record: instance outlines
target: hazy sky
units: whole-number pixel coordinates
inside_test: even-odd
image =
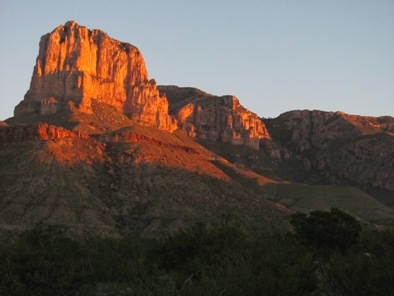
[[[254,1],[216,0],[192,0],[86,1],[80,0],[44,1],[0,0],[0,121],[12,116],[14,107],[20,102],[28,89],[37,54],[40,36],[71,19],[91,29],[100,28],[112,37],[135,45],[142,51],[150,78],[155,78],[158,84],[170,84],[196,87],[213,94],[220,95],[231,94],[237,96],[243,105],[262,117],[274,117],[286,111],[296,109],[318,109],[328,111],[342,111],[353,114],[368,115],[394,115],[394,0],[258,0]]]

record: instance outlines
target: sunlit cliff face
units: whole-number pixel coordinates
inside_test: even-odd
[[[203,102],[198,100],[188,103],[177,111],[176,117],[181,125],[185,126],[189,136],[212,140],[219,141],[236,145],[244,145],[257,150],[259,146],[260,139],[270,139],[270,136],[263,122],[253,113],[241,106],[237,98],[230,96],[220,97],[210,98]]]
[[[41,37],[39,54],[36,61],[30,86],[23,101],[15,108],[15,116],[22,116],[27,113],[53,114],[63,109],[69,109],[76,106],[79,111],[92,114],[92,98],[103,104],[111,105],[131,118],[133,122],[172,131],[176,125],[168,115],[168,101],[160,95],[153,80],[149,81],[143,57],[137,48],[127,43],[120,42],[111,38],[101,30],[91,30],[70,21]]]
[[[205,140],[218,141],[224,143],[230,143],[234,145],[239,145],[246,146],[255,150],[260,149],[260,139],[270,139],[269,133],[263,122],[257,115],[243,107],[235,96],[216,96],[208,94],[195,88],[185,88],[174,86],[158,86],[160,92],[166,95],[170,103],[170,114],[175,117],[178,121],[179,126],[185,130],[189,136]]]

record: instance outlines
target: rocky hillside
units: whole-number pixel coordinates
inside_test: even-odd
[[[286,228],[286,210],[239,184],[227,176],[213,161],[232,167],[230,163],[199,145],[182,133],[173,134],[146,127],[136,126],[104,134],[89,136],[43,124],[31,127],[0,127],[0,157],[2,164],[0,171],[0,189],[2,193],[0,200],[0,234],[4,235],[17,232],[38,223],[63,224],[69,227],[74,234],[93,233],[107,235],[121,235],[131,232],[141,232],[147,235],[154,235],[192,225],[197,221],[208,223],[217,223],[226,216],[241,222],[248,229],[268,229],[272,226]]]
[[[345,184],[353,184],[367,191],[378,189],[391,193],[394,200],[394,169],[393,165],[394,153],[394,118],[389,116],[379,117],[370,117],[351,115],[341,112],[305,111],[292,111],[285,113],[274,119],[264,120],[274,140],[287,150],[292,158],[298,158],[302,163],[307,175],[306,181],[314,183]]]

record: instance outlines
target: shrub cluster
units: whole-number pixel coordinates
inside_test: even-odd
[[[393,232],[362,230],[354,218],[338,210],[329,212],[315,212],[293,215],[291,221],[295,231],[290,233],[273,232],[265,235],[253,235],[244,233],[241,228],[230,223],[212,226],[197,224],[191,228],[181,230],[162,239],[149,239],[136,236],[119,239],[93,237],[75,239],[67,236],[65,227],[58,226],[40,226],[25,232],[15,241],[0,245],[0,295],[7,295],[285,295],[391,295],[394,290],[394,237]]]

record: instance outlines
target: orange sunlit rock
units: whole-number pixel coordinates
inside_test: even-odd
[[[0,128],[0,143],[25,142],[31,141],[48,140],[56,140],[66,138],[88,138],[88,135],[82,133],[78,131],[72,131],[65,129],[61,127],[57,127],[46,123],[40,123],[30,126],[4,126]]]
[[[114,40],[101,30],[91,30],[78,24],[73,21],[69,21],[64,25],[59,26],[53,31],[41,37],[39,53],[33,73],[30,88],[27,92],[24,99],[15,109],[15,117],[23,116],[27,113],[53,114],[70,106],[77,106],[78,110],[85,113],[92,113],[92,98],[103,104],[111,105],[131,118],[133,122],[143,125],[152,126],[171,131],[177,126],[168,114],[168,103],[165,97],[160,96],[154,80],[149,81],[144,60],[139,50],[130,44]]]
[[[248,110],[241,105],[236,97],[232,96],[214,96],[192,88],[182,88],[175,86],[159,86],[160,91],[166,94],[170,101],[171,114],[177,119],[181,127],[184,128],[189,136],[218,141],[235,145],[243,145],[256,150],[259,149],[261,139],[270,139],[269,133],[261,119],[254,113]]]

